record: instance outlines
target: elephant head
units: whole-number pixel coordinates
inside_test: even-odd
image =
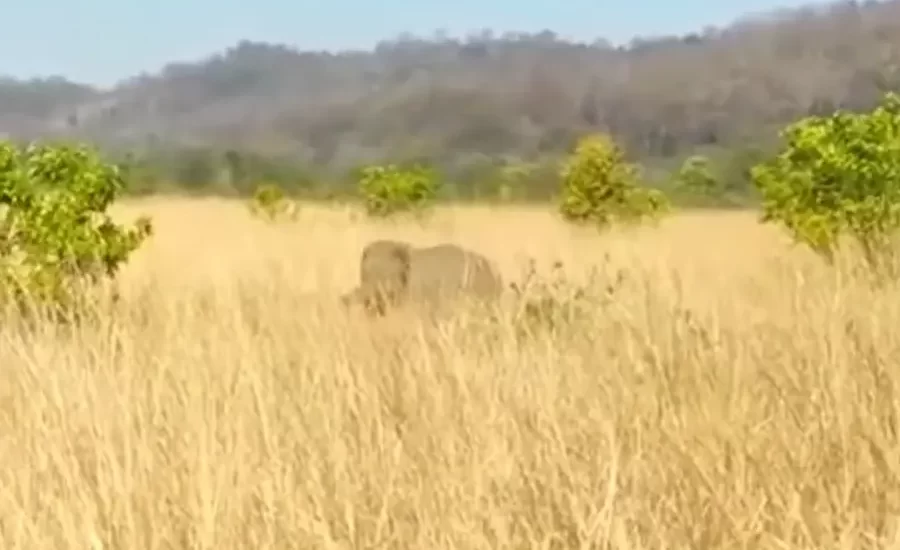
[[[350,292],[342,296],[341,300],[344,306],[361,305],[371,314],[383,315],[391,307],[398,305],[403,299],[408,288],[411,259],[411,245],[397,241],[379,240],[368,244],[363,250],[360,266],[360,285]]]
[[[410,275],[412,248],[409,244],[397,241],[379,240],[371,243],[364,248],[360,268],[360,280],[362,286],[375,290],[391,303],[399,301],[408,287]]]

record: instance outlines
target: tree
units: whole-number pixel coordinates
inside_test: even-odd
[[[561,214],[566,220],[576,223],[590,223],[603,230],[615,222],[634,222],[657,217],[667,209],[667,200],[660,192],[639,187],[640,174],[637,166],[626,161],[624,152],[609,136],[602,134],[588,135],[579,141],[573,154],[566,159],[561,170],[562,190],[559,207]]]
[[[131,227],[114,223],[106,210],[124,189],[124,182],[117,166],[103,162],[95,151],[83,146],[33,144],[22,150],[7,141],[0,144],[0,294],[7,305],[28,306],[50,306],[59,313],[78,303],[80,283],[96,283],[102,279],[114,277],[120,267],[151,233],[150,219],[141,218]]]
[[[676,188],[691,195],[701,197],[714,197],[720,195],[723,190],[719,181],[713,173],[709,159],[703,156],[696,155],[687,158],[676,173],[674,179]]]
[[[421,165],[415,165],[409,168],[402,168],[393,164],[383,166],[370,166],[362,169],[358,186],[364,200],[367,213],[372,216],[384,217],[403,212],[422,214],[435,199],[440,185],[433,171]]]
[[[796,241],[809,246],[828,260],[832,260],[841,236],[848,235],[861,246],[867,264],[872,268],[883,267],[883,260],[893,255],[890,241],[900,224],[900,96],[889,92],[874,111],[859,114],[841,111],[827,117],[808,117],[787,127],[782,133],[784,147],[778,154],[752,169],[753,180],[763,198],[763,221],[777,223],[787,228]]]
[[[265,184],[257,187],[255,192],[249,203],[249,208],[252,215],[268,222],[273,223],[284,221],[295,221],[298,217],[299,212],[296,203],[288,199],[281,188],[274,184]]]

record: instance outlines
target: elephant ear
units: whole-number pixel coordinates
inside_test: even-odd
[[[397,267],[397,275],[400,288],[404,289],[408,288],[411,264],[411,246],[398,246],[393,251],[393,257]]]
[[[377,241],[368,245],[363,254],[360,277],[363,282],[377,282],[381,284],[388,283],[393,286],[403,288],[408,281],[410,265],[410,246],[405,243],[393,241]]]
[[[380,310],[384,309],[390,304],[396,304],[402,301],[405,294],[409,280],[410,262],[410,245],[401,242],[384,240],[371,243],[364,249],[361,265],[361,285],[365,290],[373,309]]]

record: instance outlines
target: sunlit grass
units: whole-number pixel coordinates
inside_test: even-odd
[[[599,236],[562,225],[548,209],[443,209],[430,224],[371,225],[347,211],[306,205],[295,224],[271,226],[252,219],[238,202],[155,200],[125,205],[123,214],[152,213],[158,233],[122,275],[124,304],[117,316],[77,329],[5,327],[0,334],[0,549],[96,549],[483,548],[760,549],[896,548],[900,507],[900,445],[897,433],[900,373],[900,293],[891,288],[871,289],[841,270],[829,271],[747,213],[685,214],[659,226]],[[507,280],[517,280],[529,258],[543,274],[562,261],[568,285],[593,285],[611,296],[574,324],[524,339],[510,326],[487,327],[462,317],[437,328],[402,317],[372,325],[339,311],[336,298],[355,284],[361,247],[375,237],[401,238],[422,244],[453,240],[494,258]]]

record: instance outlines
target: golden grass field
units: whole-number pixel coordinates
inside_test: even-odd
[[[156,199],[125,205],[123,212],[152,214],[158,232],[122,274],[123,300],[119,314],[75,329],[5,327],[0,333],[0,548],[7,550],[542,549],[849,549],[900,548],[900,292],[864,285],[847,269],[829,270],[749,213],[683,213],[660,226],[598,236],[569,228],[541,209],[447,208],[427,226],[376,227],[336,209],[307,205],[298,223],[272,227],[252,219],[241,204],[218,200]],[[511,327],[479,328],[464,317],[433,327],[403,316],[372,324],[339,310],[336,297],[356,283],[358,254],[369,238],[400,237],[420,244],[451,240],[487,254],[514,281],[529,257],[543,270],[562,260],[571,285],[604,285],[602,278],[623,275],[610,303],[598,303],[587,321],[528,339],[516,338]]]

